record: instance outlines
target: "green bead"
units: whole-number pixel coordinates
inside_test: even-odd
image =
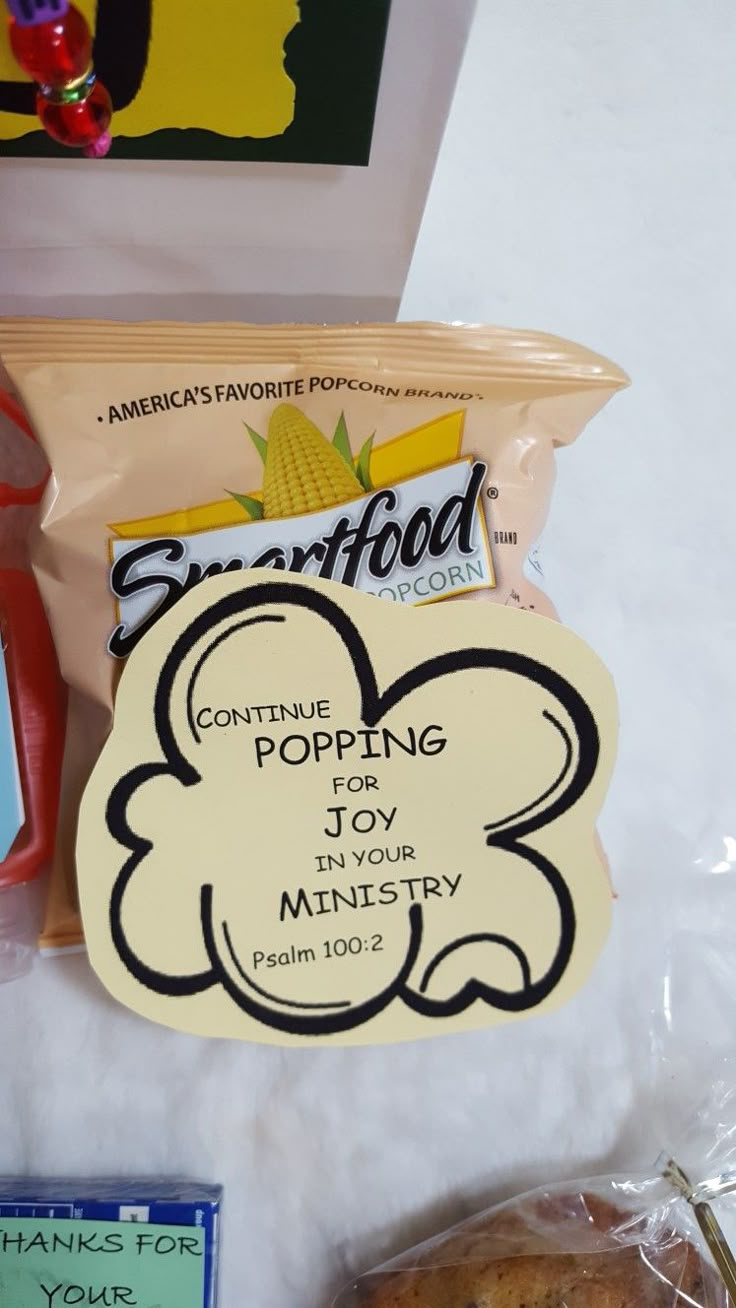
[[[84,77],[62,87],[50,87],[44,86],[40,87],[41,92],[48,101],[58,104],[71,104],[86,100],[95,86],[96,78],[94,71],[89,70]]]

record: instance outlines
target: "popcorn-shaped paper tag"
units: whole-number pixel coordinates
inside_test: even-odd
[[[115,998],[147,1017],[185,1031],[281,1044],[381,1043],[489,1025],[558,1007],[584,983],[605,941],[612,894],[594,829],[616,753],[616,699],[610,675],[582,640],[555,622],[496,604],[466,602],[409,609],[334,583],[254,569],[208,579],[164,615],[132,653],[118,689],[114,727],[82,801],[77,855],[84,924],[92,965]]]

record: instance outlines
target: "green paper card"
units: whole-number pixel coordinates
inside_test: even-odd
[[[163,1226],[132,1222],[107,1222],[45,1219],[0,1219],[0,1303],[3,1308],[67,1308],[71,1305],[95,1305],[99,1308],[203,1308],[205,1279],[204,1229],[195,1227]]]

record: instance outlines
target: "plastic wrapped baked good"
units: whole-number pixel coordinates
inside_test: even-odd
[[[645,1308],[672,1308],[679,1303],[694,1308],[729,1308],[727,1287],[701,1234],[693,1208],[669,1176],[635,1180],[611,1178],[535,1191],[478,1215],[361,1278],[339,1296],[335,1308]]]

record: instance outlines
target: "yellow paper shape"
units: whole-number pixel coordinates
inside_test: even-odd
[[[594,831],[616,752],[616,699],[610,675],[582,640],[555,622],[502,606],[470,602],[411,610],[333,583],[258,569],[206,580],[165,613],[133,651],[120,682],[113,730],[82,800],[77,853],[81,903],[90,959],[101,980],[122,1003],[151,1019],[186,1031],[282,1044],[391,1042],[498,1023],[556,1008],[584,983],[602,947],[609,924],[612,895]]]
[[[196,0],[154,0],[148,61],[140,91],[131,104],[114,115],[114,131],[117,136],[139,137],[159,130],[199,128],[226,136],[263,138],[282,134],[294,119],[295,88],[284,67],[284,41],[299,20],[298,0],[218,0],[217,4],[204,6]],[[24,115],[0,114],[0,139],[14,139],[38,128],[36,120]],[[26,81],[13,58],[6,32],[0,32],[0,79]],[[75,0],[93,30],[98,6],[118,0]]]

